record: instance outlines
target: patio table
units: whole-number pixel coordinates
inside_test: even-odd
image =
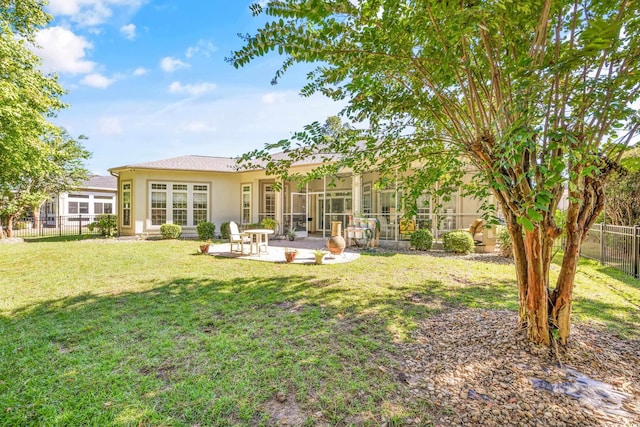
[[[249,254],[251,255],[255,254],[260,256],[261,250],[264,246],[264,252],[268,254],[268,235],[273,234],[275,230],[267,229],[249,229],[244,231],[245,234],[249,236],[250,242],[250,249]],[[253,251],[255,246],[255,252]]]

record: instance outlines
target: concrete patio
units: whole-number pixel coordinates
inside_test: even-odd
[[[208,253],[209,255],[250,260],[277,263],[286,263],[284,253],[286,248],[292,248],[298,251],[293,264],[315,264],[315,258],[314,251],[320,249],[327,252],[323,259],[323,263],[327,265],[345,263],[353,261],[359,258],[360,254],[347,248],[341,255],[334,256],[329,253],[326,248],[326,239],[311,237],[290,241],[283,239],[277,239],[269,240],[268,253],[248,255],[249,245],[245,244],[245,254],[231,253],[229,243],[211,245]]]

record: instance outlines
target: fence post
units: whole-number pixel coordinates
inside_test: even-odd
[[[639,237],[640,230],[640,226],[635,225],[633,231],[633,253],[634,251],[633,266],[634,278],[640,278],[639,272],[640,254],[640,235]]]
[[[600,236],[601,240],[600,249],[600,261],[603,266],[605,263],[605,228],[604,230],[605,225],[603,221],[601,224],[600,222]]]
[[[59,236],[62,236],[62,224],[61,219],[62,221],[62,217],[63,216],[59,215],[58,216],[57,226],[59,231]]]
[[[79,235],[82,235],[82,216],[80,213],[79,218],[79,222],[78,220],[79,228]]]

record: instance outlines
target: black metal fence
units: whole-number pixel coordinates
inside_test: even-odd
[[[589,231],[587,239],[582,243],[581,256],[600,261],[602,264],[613,267],[626,273],[636,278],[640,278],[640,226],[618,226],[602,224],[595,224]]]
[[[78,235],[100,235],[101,231],[98,226],[93,225],[99,217],[104,216],[105,214],[92,215],[84,214],[74,214],[76,215],[58,216],[49,216],[41,218],[25,217],[13,222],[13,236],[24,238],[61,236]],[[106,215],[109,218],[117,219],[115,215]],[[4,222],[2,227],[7,228]]]

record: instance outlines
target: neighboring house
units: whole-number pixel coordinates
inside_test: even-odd
[[[184,156],[157,161],[111,168],[110,173],[118,178],[118,227],[120,235],[156,235],[164,222],[182,225],[183,236],[196,236],[196,223],[205,220],[213,222],[219,232],[221,223],[233,220],[241,224],[256,223],[267,217],[276,219],[280,225],[279,232],[293,228],[298,236],[317,235],[330,236],[332,221],[341,221],[345,227],[351,215],[379,218],[380,224],[380,239],[385,240],[401,240],[400,220],[403,214],[395,188],[379,189],[374,185],[378,178],[377,173],[355,174],[345,170],[331,185],[329,179],[317,179],[300,187],[294,182],[282,182],[281,192],[275,190],[276,179],[261,170],[241,170],[234,158],[199,156]],[[451,229],[467,228],[479,216],[480,202],[454,193],[449,201],[445,203],[437,216],[432,212],[433,201],[425,196],[420,202],[418,215],[414,218],[419,227],[431,229],[436,235]],[[292,168],[301,174],[318,165],[311,161],[295,163]]]
[[[80,186],[75,190],[67,193],[62,193],[55,195],[41,207],[40,216],[41,220],[45,226],[53,227],[58,226],[58,221],[63,225],[73,222],[77,222],[81,216],[88,222],[93,221],[94,215],[107,214],[116,214],[117,210],[117,179],[112,176],[104,176],[94,175],[87,180],[82,182]]]

